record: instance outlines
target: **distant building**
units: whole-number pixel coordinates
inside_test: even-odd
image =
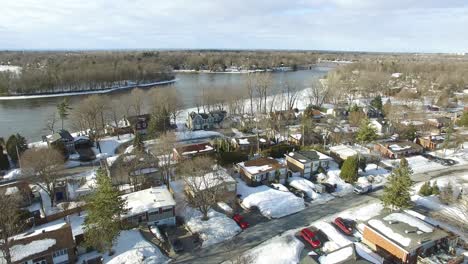
[[[232,138],[231,142],[233,146],[237,149],[244,151],[251,151],[249,150],[257,151],[257,143],[261,150],[271,145],[271,141],[265,137],[259,137],[257,142],[257,136],[247,136],[249,137],[233,138]]]
[[[187,127],[192,130],[206,130],[210,129],[219,128],[221,123],[224,119],[227,113],[228,112],[224,111],[219,110],[217,111],[213,111],[207,114],[208,113],[200,113],[192,112],[188,114],[187,123]]]
[[[142,114],[144,115],[132,116],[128,117],[128,122],[126,123],[130,124],[130,126],[132,130],[132,132],[136,132],[142,134],[146,134],[147,132],[147,128],[148,128],[151,117],[151,115],[149,114]]]
[[[135,225],[145,224],[146,225],[166,225],[175,226],[175,209],[176,203],[172,195],[169,191],[166,186],[159,186],[123,195],[122,197],[126,202],[126,208],[128,211],[123,217],[124,222]]]
[[[301,176],[307,178],[311,178],[318,170],[321,167],[326,170],[329,166],[330,161],[334,160],[330,157],[317,151],[295,151],[297,152],[292,152],[285,154],[287,166],[290,171],[295,172],[300,172]]]
[[[74,153],[75,153],[75,148],[74,139],[72,135],[66,130],[62,129],[48,137],[47,141],[50,147],[60,142],[61,144],[62,142],[65,147],[65,148],[69,154]]]
[[[272,158],[261,157],[261,158],[239,163],[237,165],[239,168],[241,176],[248,185],[252,186],[256,186],[264,184],[268,184],[273,182],[277,179],[281,184],[285,183],[287,170],[285,165]]]
[[[430,150],[434,150],[441,149],[443,146],[445,139],[445,137],[438,135],[440,136],[434,136],[430,135],[432,136],[423,137],[419,137],[416,139],[416,143],[420,145],[425,149]]]
[[[447,246],[449,234],[437,227],[431,225],[412,215],[402,212],[393,212],[382,214],[367,221],[363,226],[363,236],[362,241],[375,251],[384,256],[388,256],[386,259],[392,263],[404,263],[413,264],[418,262],[418,256],[427,256],[439,248]]]
[[[398,141],[400,142],[382,143],[376,143],[374,146],[374,150],[381,153],[382,156],[393,159],[399,159],[403,157],[407,157],[408,156],[421,154],[423,151],[423,147],[415,143],[408,141]]]

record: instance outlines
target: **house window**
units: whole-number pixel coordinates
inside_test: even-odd
[[[56,251],[53,253],[53,257],[55,258],[63,255],[68,254],[68,249],[64,249]]]
[[[163,212],[172,212],[172,208],[166,208],[168,209],[163,209]]]

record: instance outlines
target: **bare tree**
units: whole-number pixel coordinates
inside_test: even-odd
[[[145,102],[145,96],[144,92],[140,89],[133,89],[129,100],[129,105],[131,110],[134,115],[138,116],[142,114],[142,108]]]
[[[18,206],[20,197],[16,194],[10,195],[6,195],[4,192],[0,191],[0,250],[7,264],[12,263],[12,258],[10,250],[12,246],[12,241],[11,237],[15,235],[22,230],[22,223],[20,215]]]
[[[186,202],[192,207],[200,211],[203,215],[202,220],[209,220],[208,215],[209,211],[216,203],[221,201],[226,189],[225,183],[219,170],[214,168],[215,164],[214,160],[208,157],[198,157],[190,160],[186,160],[181,164],[180,171],[185,184],[186,198]]]
[[[167,133],[159,137],[157,141],[158,143],[153,147],[151,151],[156,158],[159,162],[159,168],[163,174],[164,180],[167,185],[171,180],[172,168],[173,170],[172,163],[172,153],[174,146],[176,142],[176,138],[174,133]]]
[[[287,96],[286,99],[287,99],[286,104],[286,109],[284,110],[289,110],[293,109],[296,104],[297,98],[298,100],[299,91],[298,86],[296,82],[288,81],[286,81],[284,87],[285,85],[285,91]]]
[[[321,107],[327,98],[330,90],[327,85],[323,85],[320,81],[315,79],[311,83],[311,87],[310,87],[308,95],[310,104],[320,107]]]
[[[51,114],[50,115],[46,122],[45,130],[53,134],[55,133],[55,126],[58,121],[58,119],[55,113],[55,112]]]
[[[270,73],[256,73],[255,76],[255,89],[257,94],[258,100],[258,111],[266,113],[267,111],[267,103],[266,103],[269,91],[270,90],[271,90],[272,81],[272,77]]]
[[[249,73],[247,76],[245,84],[245,90],[249,100],[250,104],[250,115],[253,116],[253,112],[254,110],[253,106],[253,102],[255,95],[255,76],[257,75]]]
[[[119,141],[120,139],[119,126],[121,120],[122,121],[125,117],[125,110],[120,101],[121,100],[110,100],[109,102],[107,115],[109,120],[113,123],[114,128],[117,132],[117,137]],[[111,98],[106,98],[109,99]]]
[[[51,201],[51,206],[55,206],[55,189],[60,177],[59,171],[63,168],[64,161],[64,157],[59,151],[52,148],[33,148],[27,150],[21,157],[22,170],[30,181],[44,191],[49,197]]]

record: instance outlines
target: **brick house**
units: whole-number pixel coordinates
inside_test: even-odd
[[[367,221],[363,226],[363,236],[362,241],[366,244],[373,250],[388,258],[391,263],[406,263],[410,264],[417,263],[418,256],[428,256],[438,248],[447,246],[449,234],[437,227],[431,225],[423,221],[418,218],[403,212],[390,212],[392,213],[382,214]]]
[[[37,264],[60,263],[74,263],[76,259],[75,248],[75,242],[72,234],[72,230],[70,225],[66,223],[61,223],[53,225],[49,225],[43,228],[39,227],[26,233],[18,235],[12,238],[13,247],[10,249],[12,257],[12,262],[15,264]]]
[[[147,224],[148,225],[175,225],[175,209],[176,203],[172,195],[169,191],[166,186],[159,186],[123,195],[122,198],[127,202],[126,207],[129,211],[124,215],[122,217],[124,222],[133,225]]]
[[[398,141],[400,142],[382,143],[376,143],[374,146],[374,150],[380,152],[382,156],[392,159],[397,159],[408,156],[421,154],[423,151],[423,147],[415,143],[408,141]]]
[[[274,182],[277,180],[281,183],[284,184],[286,180],[286,175],[287,169],[285,165],[272,158],[261,157],[261,158],[239,163],[237,164],[241,176],[246,183],[251,186],[257,186]]]
[[[285,154],[286,159],[287,167],[291,172],[295,173],[299,172],[302,177],[309,178],[316,173],[321,166],[324,169],[328,169],[330,161],[334,161],[331,157],[316,151],[295,151],[297,152],[292,152]]]

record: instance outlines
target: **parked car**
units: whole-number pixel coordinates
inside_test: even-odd
[[[322,244],[319,239],[316,232],[309,230],[311,229],[305,228],[300,231],[300,235],[311,247],[315,249],[321,247],[322,245]]]
[[[334,221],[333,223],[337,228],[339,230],[345,234],[350,236],[353,234],[354,228],[354,224],[351,220],[347,220],[340,218],[342,217],[337,217]]]
[[[178,253],[183,251],[184,250],[182,242],[178,239],[174,239],[171,244],[174,251],[174,252]]]
[[[356,185],[354,188],[354,193],[359,194],[364,194],[368,193],[372,191],[372,185],[368,185],[364,186]]]
[[[337,186],[336,184],[324,183],[320,183],[325,187],[325,191],[328,193],[332,193],[335,192]]]
[[[249,223],[245,221],[244,220],[242,216],[238,214],[236,214],[232,217],[233,219],[243,230],[249,227]]]
[[[287,187],[291,193],[292,193],[297,196],[297,197],[302,198],[306,197],[306,194],[302,191],[295,188],[291,186]]]

